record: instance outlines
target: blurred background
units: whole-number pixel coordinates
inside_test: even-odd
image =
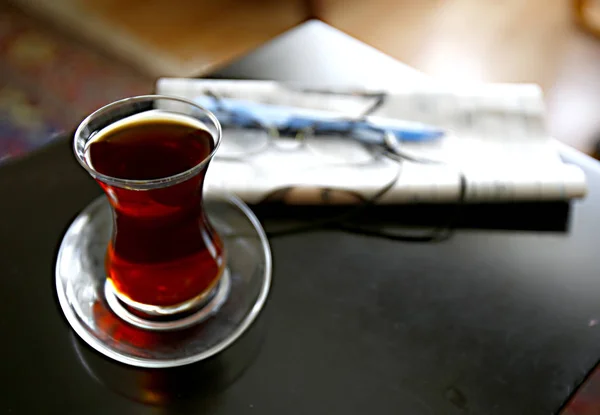
[[[589,154],[596,155],[596,144],[600,136],[600,0],[333,0],[114,0],[0,0],[0,161],[21,155],[47,142],[60,132],[72,129],[85,114],[109,102],[122,97],[151,92],[158,76],[201,76],[310,18],[317,18],[432,76],[452,82],[529,82],[541,84],[546,96],[549,130],[554,137]]]

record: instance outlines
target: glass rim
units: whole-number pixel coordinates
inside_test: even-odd
[[[104,183],[118,187],[137,190],[146,190],[165,187],[182,182],[192,177],[202,170],[214,156],[220,145],[222,140],[222,128],[220,123],[214,114],[207,109],[191,100],[174,96],[154,94],[130,97],[118,100],[108,104],[96,110],[90,114],[80,122],[75,132],[73,139],[73,149],[76,157],[80,165],[94,178]],[[211,133],[214,141],[214,148],[203,160],[189,169],[174,175],[153,179],[127,179],[115,177],[103,174],[94,169],[85,159],[85,144],[82,152],[78,148],[78,142],[83,136],[83,131],[90,123],[95,118],[114,109],[125,105],[158,100],[174,101],[189,105],[201,111],[214,125],[216,129],[216,135]],[[181,114],[184,116],[194,117],[190,115]]]

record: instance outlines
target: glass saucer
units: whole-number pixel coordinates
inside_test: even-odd
[[[68,322],[76,333],[92,348],[112,359],[130,365],[147,368],[165,368],[185,365],[206,359],[224,350],[243,334],[256,318],[266,301],[271,279],[271,254],[266,236],[258,220],[247,206],[235,196],[226,196],[204,200],[207,215],[224,242],[227,255],[228,284],[226,298],[215,308],[201,311],[202,316],[192,325],[183,325],[181,329],[159,330],[149,330],[128,323],[112,311],[105,296],[105,280],[104,259],[112,228],[111,212],[107,199],[103,196],[95,200],[78,215],[65,234],[58,253],[56,267],[56,285],[59,302]]]

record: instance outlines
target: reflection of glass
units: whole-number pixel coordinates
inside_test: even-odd
[[[82,122],[75,134],[74,149],[78,160],[107,193],[112,209],[114,227],[106,258],[106,267],[109,284],[115,295],[129,308],[146,316],[167,316],[193,310],[210,300],[225,268],[224,245],[206,217],[202,199],[203,180],[209,163],[221,141],[221,128],[216,118],[209,112],[186,100],[157,96],[143,96],[115,102],[93,113]]]
[[[169,406],[175,404],[189,407],[191,413],[201,405],[210,403],[221,392],[238,378],[253,362],[259,353],[265,334],[265,319],[260,318],[239,339],[217,355],[209,359],[183,366],[163,368],[135,367],[129,365],[115,364],[87,347],[77,336],[71,336],[71,343],[79,360],[89,375],[101,384],[127,398],[150,405]],[[155,347],[162,335],[149,331],[139,331],[126,324],[122,325],[115,315],[101,312],[103,316],[98,322],[103,325],[110,324],[114,330],[121,333],[121,343],[135,338],[147,352]],[[135,336],[128,336],[124,330],[135,330]],[[169,332],[169,338],[178,338],[178,332]]]

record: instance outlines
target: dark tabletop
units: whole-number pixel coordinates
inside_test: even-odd
[[[67,138],[0,169],[0,250],[2,386],[0,390],[0,411],[12,414],[171,414],[333,414],[549,414],[557,411],[597,362],[600,352],[600,229],[600,170],[596,162],[576,152],[565,150],[565,159],[583,166],[589,178],[589,194],[584,201],[573,203],[567,232],[546,232],[474,229],[457,231],[448,241],[432,244],[403,243],[329,230],[276,238],[271,241],[274,263],[273,286],[267,305],[254,331],[257,341],[247,341],[249,350],[222,356],[210,367],[194,367],[175,378],[150,371],[138,371],[104,360],[78,341],[63,318],[54,294],[54,260],[62,235],[76,214],[102,192],[74,159]],[[395,76],[407,68],[380,53],[315,22],[289,33],[214,74],[221,77],[264,78],[310,83],[391,84],[400,82]],[[171,403],[161,407],[147,405],[162,399]],[[547,208],[539,203],[540,215]]]

